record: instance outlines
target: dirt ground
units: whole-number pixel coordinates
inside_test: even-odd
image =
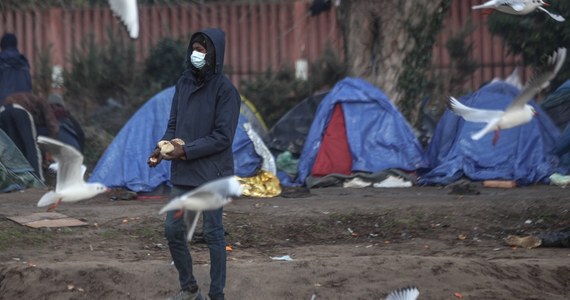
[[[502,241],[509,234],[528,234],[570,226],[570,189],[541,185],[508,189],[485,188],[475,183],[478,195],[450,194],[451,188],[431,187],[416,187],[400,189],[363,188],[359,189],[329,188],[314,189],[306,196],[268,198],[240,198],[225,207],[226,239],[232,250],[228,252],[227,299],[383,299],[392,289],[415,284],[420,290],[420,299],[570,299],[570,248],[511,248]],[[178,289],[177,273],[172,265],[163,232],[163,217],[156,212],[168,201],[167,197],[126,200],[111,200],[119,191],[76,203],[63,203],[55,211],[87,222],[89,226],[35,229],[20,225],[6,218],[45,211],[34,206],[45,189],[30,189],[24,191],[0,195],[0,299],[164,299]],[[198,227],[196,239],[191,243],[196,275],[203,292],[207,293],[209,281],[209,256]],[[271,258],[289,255],[293,261],[279,261]]]

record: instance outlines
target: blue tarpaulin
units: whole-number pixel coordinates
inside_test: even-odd
[[[148,157],[164,134],[169,116],[172,98],[176,89],[173,86],[160,92],[150,99],[134,114],[117,135],[99,160],[88,182],[99,182],[111,188],[125,188],[137,192],[150,192],[162,184],[170,184],[170,162],[164,161],[154,168],[149,168],[146,162]],[[232,147],[234,155],[234,168],[236,176],[247,177],[254,176],[261,167],[262,159],[255,151],[254,145],[243,128],[243,124],[249,120],[241,114]]]
[[[428,148],[428,155],[430,162],[430,167],[425,174],[421,174],[418,183],[427,185],[450,184],[464,176],[474,181],[491,180],[515,180],[520,186],[544,181],[552,174],[556,159],[550,154],[560,134],[559,130],[548,116],[540,108],[535,102],[531,100],[530,104],[537,110],[538,114],[530,122],[520,126],[500,131],[500,136],[496,145],[492,145],[493,133],[489,133],[479,140],[472,140],[471,134],[478,131],[484,127],[484,123],[467,122],[462,118],[448,110],[443,115],[438,123],[435,133]],[[458,100],[467,106],[475,108],[504,110],[516,97],[520,93],[519,89],[505,82],[497,82],[485,86],[476,92],[463,97]]]
[[[311,171],[319,150],[324,133],[331,118],[335,105],[340,102],[344,114],[347,140],[352,160],[352,171],[373,173],[393,168],[411,171],[428,166],[426,156],[412,129],[405,119],[384,93],[366,81],[361,79],[348,77],[337,83],[320,104],[306,139],[299,161],[299,171],[296,180],[296,184],[304,184]]]

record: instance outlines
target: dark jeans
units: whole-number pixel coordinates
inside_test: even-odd
[[[203,228],[203,235],[207,243],[210,254],[210,284],[209,295],[211,299],[224,299],[224,290],[226,278],[226,245],[222,220],[223,208],[215,210],[202,212]],[[178,270],[181,289],[188,289],[192,290],[198,286],[192,270],[192,258],[189,251],[188,243],[186,239],[187,229],[182,218],[174,219],[175,210],[167,213],[165,224],[165,235],[168,241],[169,249],[176,268]],[[174,186],[171,191],[171,198],[181,195],[193,189],[193,187],[179,186]]]

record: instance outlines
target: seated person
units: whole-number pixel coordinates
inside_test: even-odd
[[[59,133],[57,139],[76,148],[76,149],[82,153],[84,152],[84,142],[85,138],[84,133],[78,121],[71,115],[70,111],[66,109],[65,104],[61,96],[57,94],[50,94],[48,97],[48,101],[55,115],[57,121],[59,125]]]
[[[36,142],[38,134],[56,138],[59,131],[54,114],[51,108],[44,99],[33,94],[29,93],[14,93],[5,98],[4,104],[0,108],[0,128],[9,136],[26,158],[37,174],[40,179],[44,180],[42,169],[42,154]]]

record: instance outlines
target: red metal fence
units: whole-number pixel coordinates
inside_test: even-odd
[[[473,43],[473,50],[472,59],[478,62],[479,66],[467,84],[467,87],[474,89],[478,88],[482,83],[489,81],[496,77],[504,78],[511,74],[516,66],[522,66],[522,59],[518,56],[509,55],[507,47],[499,37],[492,36],[487,29],[486,22],[487,16],[483,14],[481,10],[471,10],[472,6],[486,2],[483,0],[452,0],[452,4],[441,33],[433,50],[433,57],[432,61],[433,65],[436,69],[444,69],[449,68],[450,62],[449,56],[445,46],[445,41],[455,32],[462,28],[470,18],[475,28],[474,32],[467,38],[466,42]],[[530,68],[521,68],[521,75],[523,83],[530,77]]]
[[[220,27],[227,33],[226,65],[231,66],[231,79],[236,84],[254,74],[263,71],[271,66],[275,69],[284,63],[292,64],[298,59],[303,58],[314,61],[328,44],[342,55],[342,40],[334,9],[313,17],[309,15],[307,1],[285,3],[245,4],[228,3],[196,5],[192,4],[171,6],[139,6],[140,24],[140,35],[138,39],[129,41],[134,43],[139,60],[146,57],[153,46],[163,37],[188,38],[192,32],[207,27]],[[93,33],[96,41],[105,43],[107,28],[123,27],[107,7],[83,9],[71,9],[53,8],[45,10],[1,11],[0,32],[13,32],[19,37],[19,48],[30,60],[33,65],[40,51],[46,51],[50,46],[52,64],[67,66],[72,49],[79,46],[81,42],[89,33]],[[518,62],[517,58],[506,56],[506,48],[500,40],[491,36],[486,29],[484,16],[478,11],[472,11],[471,6],[482,1],[453,0],[451,10],[445,22],[445,26],[433,51],[433,63],[436,68],[444,69],[449,67],[449,57],[444,46],[445,41],[452,31],[460,28],[470,16],[478,29],[468,38],[474,43],[474,58],[482,64],[468,84],[473,88],[496,76],[507,76]],[[123,39],[129,39],[125,30],[120,30]]]

